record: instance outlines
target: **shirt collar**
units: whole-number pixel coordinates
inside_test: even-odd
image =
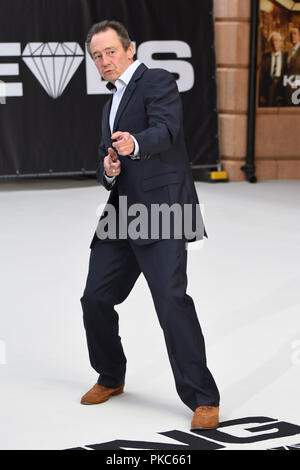
[[[293,48],[294,51],[297,51],[300,46],[300,42],[298,42]]]
[[[121,87],[122,88],[127,86],[131,79],[134,73],[141,63],[139,60],[135,60],[123,73],[120,77],[116,80],[115,85],[110,82],[108,82],[106,86],[110,91],[114,93],[117,89]]]

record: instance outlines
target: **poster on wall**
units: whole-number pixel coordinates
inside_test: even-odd
[[[213,0],[189,0],[187,9],[185,0],[112,0],[108,2],[104,0],[0,0],[0,94],[4,95],[0,102],[0,177],[17,176],[38,176],[64,174],[94,174],[97,167],[97,149],[101,136],[100,124],[103,105],[109,98],[109,93],[85,47],[86,35],[91,25],[105,19],[114,19],[124,24],[135,46],[136,57],[150,68],[164,68],[174,75],[182,99],[186,142],[192,168],[217,168],[219,161],[218,123],[214,35]]]
[[[275,107],[300,106],[300,0],[259,0],[259,24],[258,57],[258,107]]]

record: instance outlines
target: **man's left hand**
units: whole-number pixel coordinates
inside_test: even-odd
[[[134,154],[133,153],[135,148],[135,146],[134,142],[131,136],[128,132],[126,132],[116,131],[111,137],[112,140],[116,140],[116,142],[113,142],[112,145],[117,151],[119,155],[124,155],[122,156]]]

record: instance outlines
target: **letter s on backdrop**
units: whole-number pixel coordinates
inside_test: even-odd
[[[190,45],[182,41],[171,40],[169,41],[147,41],[143,43],[138,47],[137,54],[138,59],[146,64],[150,68],[162,68],[168,70],[169,72],[178,74],[179,78],[177,81],[179,92],[184,92],[193,88],[195,81],[195,76],[193,66],[188,62],[184,60],[155,60],[152,56],[156,53],[175,53],[180,58],[190,58],[192,57]]]

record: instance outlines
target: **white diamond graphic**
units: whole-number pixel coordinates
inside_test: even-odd
[[[64,43],[52,42],[45,43],[37,42],[32,42],[27,44],[22,54],[23,60],[45,90],[49,96],[55,99],[61,96],[66,87],[85,56],[79,44],[75,42],[62,42]]]

